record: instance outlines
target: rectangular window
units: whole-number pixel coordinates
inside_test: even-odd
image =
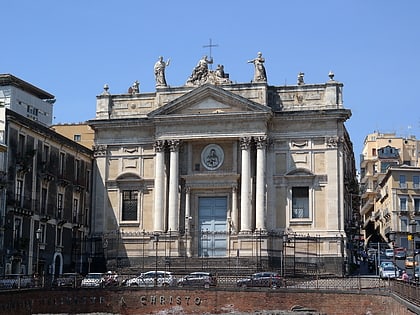
[[[24,156],[25,152],[25,143],[26,137],[24,135],[20,134],[19,136],[18,147],[17,153],[22,157]]]
[[[420,212],[420,198],[414,198],[414,211],[416,212]]]
[[[73,203],[73,223],[77,223],[78,221],[79,207],[79,200],[76,198],[74,198]]]
[[[22,206],[23,200],[23,180],[18,179],[16,183],[16,202],[18,206]]]
[[[309,217],[309,188],[307,187],[293,187],[292,190],[292,219],[310,218]]]
[[[75,160],[75,165],[74,176],[74,180],[77,182],[79,180],[80,168],[80,160]]]
[[[47,212],[47,192],[48,192],[47,188],[43,187],[42,189],[41,196],[41,211],[39,211],[43,214],[46,214]]]
[[[401,231],[404,232],[408,232],[408,222],[407,218],[401,218]]]
[[[419,189],[420,187],[420,176],[413,176],[413,188],[415,189]]]
[[[81,140],[81,135],[79,134],[75,134],[74,137],[74,141],[76,142],[80,142]]]
[[[65,153],[61,152],[60,151],[59,158],[59,175],[63,175],[64,174],[65,164]]]
[[[399,187],[402,188],[407,188],[406,177],[405,175],[400,175],[399,178]]]
[[[62,219],[63,217],[63,197],[64,197],[62,193],[58,193],[57,196],[57,217],[58,219]]]
[[[44,224],[40,224],[39,228],[41,229],[41,235],[40,242],[44,244],[46,243],[46,225]]]
[[[14,220],[14,224],[13,229],[14,227],[13,234],[13,240],[14,248],[16,249],[20,249],[20,240],[22,236],[22,218],[18,217],[17,216]]]
[[[42,159],[42,163],[47,164],[49,161],[49,157],[50,147],[46,145],[43,146]]]
[[[133,221],[137,220],[137,207],[138,191],[132,190],[125,190],[127,191],[123,191],[123,195],[122,214],[122,218],[121,216],[122,221]]]
[[[407,198],[405,197],[400,197],[400,211],[407,211]]]
[[[86,191],[89,192],[90,190],[91,174],[90,170],[87,170],[86,173],[86,183],[85,188],[86,186]]]
[[[62,246],[62,228],[58,226],[57,228],[56,243],[57,246]]]

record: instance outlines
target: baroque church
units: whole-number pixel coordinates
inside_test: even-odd
[[[209,66],[214,60],[205,56],[200,60],[183,86],[171,86],[166,83],[165,71],[169,63],[160,56],[154,67],[156,92],[141,93],[137,80],[126,93],[112,94],[108,86],[97,96],[96,117],[88,122],[95,132],[94,154],[95,158],[91,235],[93,243],[90,254],[93,259],[104,259],[108,269],[141,266],[149,261],[170,266],[171,261],[204,258],[208,261],[225,260],[227,265],[240,260],[257,263],[261,269],[269,268],[282,269],[290,260],[312,262],[330,272],[340,273],[351,260],[349,225],[358,209],[353,209],[351,197],[355,192],[356,173],[353,149],[345,124],[352,112],[343,106],[342,96],[343,84],[334,79],[334,74],[330,72],[324,83],[310,84],[304,82],[304,73],[299,73],[296,85],[269,86],[262,52],[249,62],[254,66],[254,75],[250,83],[233,83],[221,64],[213,71]]]

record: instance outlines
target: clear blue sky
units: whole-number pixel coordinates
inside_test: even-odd
[[[197,62],[210,49],[202,47],[211,40],[218,46],[211,49],[215,64],[223,64],[232,81],[249,82],[253,75],[253,65],[245,63],[260,51],[266,59],[268,83],[272,85],[295,84],[299,72],[305,72],[305,83],[322,83],[328,81],[328,71],[333,70],[336,80],[344,83],[344,106],[354,113],[346,124],[358,159],[366,135],[374,131],[395,132],[400,136],[414,135],[419,139],[420,71],[420,0],[355,0],[247,1],[218,0],[206,1],[190,0],[186,1],[98,0],[4,0],[1,6],[1,30],[0,73],[10,73],[43,89],[56,96],[54,123],[72,123],[93,119],[95,115],[96,95],[100,94],[105,83],[109,84],[111,93],[124,93],[135,80],[139,80],[141,92],[155,92],[153,66],[159,56],[172,59],[165,75],[170,86],[180,86],[184,84]]]

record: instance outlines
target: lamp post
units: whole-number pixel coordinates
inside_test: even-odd
[[[281,274],[283,277],[284,278],[286,273],[285,268],[286,270],[286,251],[288,239],[288,235],[287,234],[283,234],[282,239],[282,248],[283,246],[282,255],[281,270]]]
[[[92,257],[89,257],[87,258],[88,262],[88,273],[92,272],[91,271],[91,269],[92,259],[93,261]]]
[[[37,246],[37,254],[36,267],[36,271],[37,277],[39,274],[39,254],[41,238],[42,234],[42,231],[39,227],[36,232]]]
[[[390,231],[388,237],[390,241],[391,241],[393,253],[393,260],[394,268],[395,278],[397,278],[397,271],[395,257],[395,247],[396,233],[394,231]]]
[[[142,235],[143,233],[142,246],[142,272],[144,272],[144,266],[145,262],[144,264],[145,255],[144,250],[145,252],[145,231],[143,228]]]
[[[412,245],[413,256],[414,258],[415,246],[415,241],[416,227],[417,223],[413,218],[409,223],[410,227],[410,231],[411,235]]]
[[[155,280],[154,282],[156,287],[157,285],[157,278],[158,260],[158,249],[159,237],[159,233],[154,233],[155,248]]]
[[[416,229],[417,223],[414,218],[412,219],[411,219],[409,223],[410,227],[411,238],[412,242],[412,248],[413,266],[413,279],[415,275],[416,260],[415,247],[415,239]]]

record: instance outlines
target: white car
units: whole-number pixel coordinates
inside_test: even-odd
[[[394,250],[392,249],[386,249],[385,252],[385,256],[388,258],[393,258],[394,256]]]
[[[103,273],[88,273],[81,283],[81,287],[101,287],[103,284]]]
[[[381,279],[394,279],[398,277],[399,273],[397,269],[393,266],[387,265],[388,266],[384,266],[380,271],[379,275]]]
[[[136,277],[123,281],[123,285],[131,287],[143,287],[164,286],[172,286],[176,285],[176,279],[171,272],[161,271],[148,271],[150,272],[143,273]]]

